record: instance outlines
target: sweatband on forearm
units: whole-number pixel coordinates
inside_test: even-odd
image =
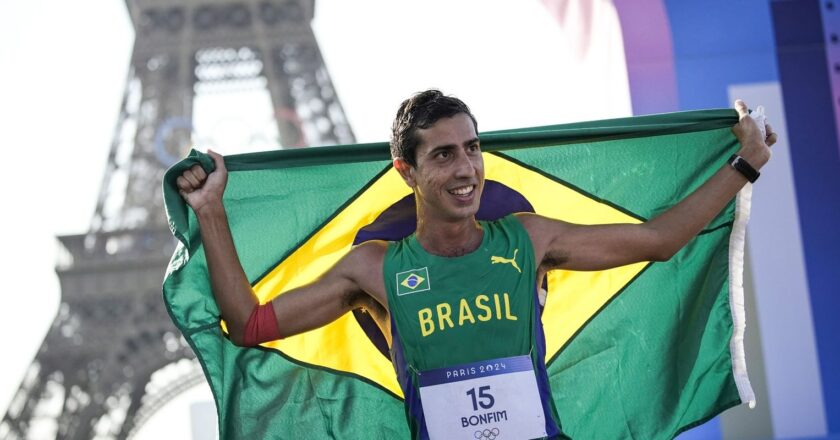
[[[253,310],[246,324],[242,346],[255,346],[261,343],[281,339],[277,321],[276,315],[271,302],[261,305],[256,305]]]

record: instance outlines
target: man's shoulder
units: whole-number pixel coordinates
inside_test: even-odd
[[[520,223],[531,240],[534,244],[549,239],[555,221],[541,215],[529,212],[521,212],[513,214],[510,216]]]
[[[505,228],[523,228],[530,234],[529,228],[535,226],[535,223],[539,223],[543,217],[530,212],[516,212],[514,213],[510,213],[495,220],[482,221],[481,223],[492,227]]]
[[[509,215],[508,218],[516,219],[527,231],[531,228],[537,228],[542,227],[548,223],[549,219],[538,214],[531,212],[519,212]]]
[[[377,260],[375,259],[381,260],[384,256],[392,242],[381,240],[368,240],[353,247],[350,251],[348,255],[355,259],[367,260],[368,259]]]
[[[381,240],[369,240],[353,247],[343,259],[341,263],[342,269],[348,278],[352,279],[358,286],[363,291],[377,299],[380,303],[384,305],[384,290],[382,278],[382,270],[385,254],[388,248],[388,242]]]

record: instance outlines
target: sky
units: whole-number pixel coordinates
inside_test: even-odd
[[[610,0],[597,0],[588,26],[582,26],[573,3],[567,11],[566,22],[579,25],[563,29],[538,0],[514,2],[499,0],[426,1],[394,0],[317,0],[313,28],[342,105],[359,142],[387,141],[390,123],[401,100],[418,91],[435,86],[468,102],[483,131],[625,116],[631,114],[620,32]],[[5,234],[1,259],[0,317],[4,350],[0,387],[0,415],[4,412],[58,311],[60,292],[54,270],[58,248],[56,235],[86,233],[93,213],[126,78],[134,35],[124,1],[91,1],[28,0],[0,3],[0,142],[3,148],[0,176]],[[261,148],[248,140],[268,121],[257,108],[248,114],[248,105],[221,105],[211,100],[195,104],[197,148],[213,147],[224,154]],[[209,397],[200,388],[183,395],[149,422],[137,438],[151,438],[178,422],[185,427],[190,404]]]

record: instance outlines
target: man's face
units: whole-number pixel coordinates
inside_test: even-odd
[[[479,141],[473,122],[467,114],[460,113],[452,117],[440,119],[430,127],[417,132],[420,142],[416,150],[416,167],[410,168],[403,176],[408,184],[416,190],[419,213],[427,218],[437,218],[444,221],[454,221],[473,217],[478,209],[484,181],[483,160],[480,149]]]

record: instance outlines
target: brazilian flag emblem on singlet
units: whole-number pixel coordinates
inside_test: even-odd
[[[427,291],[430,289],[430,285],[428,272],[428,268],[424,267],[419,269],[414,269],[396,274],[397,295],[400,296],[412,293]]]

